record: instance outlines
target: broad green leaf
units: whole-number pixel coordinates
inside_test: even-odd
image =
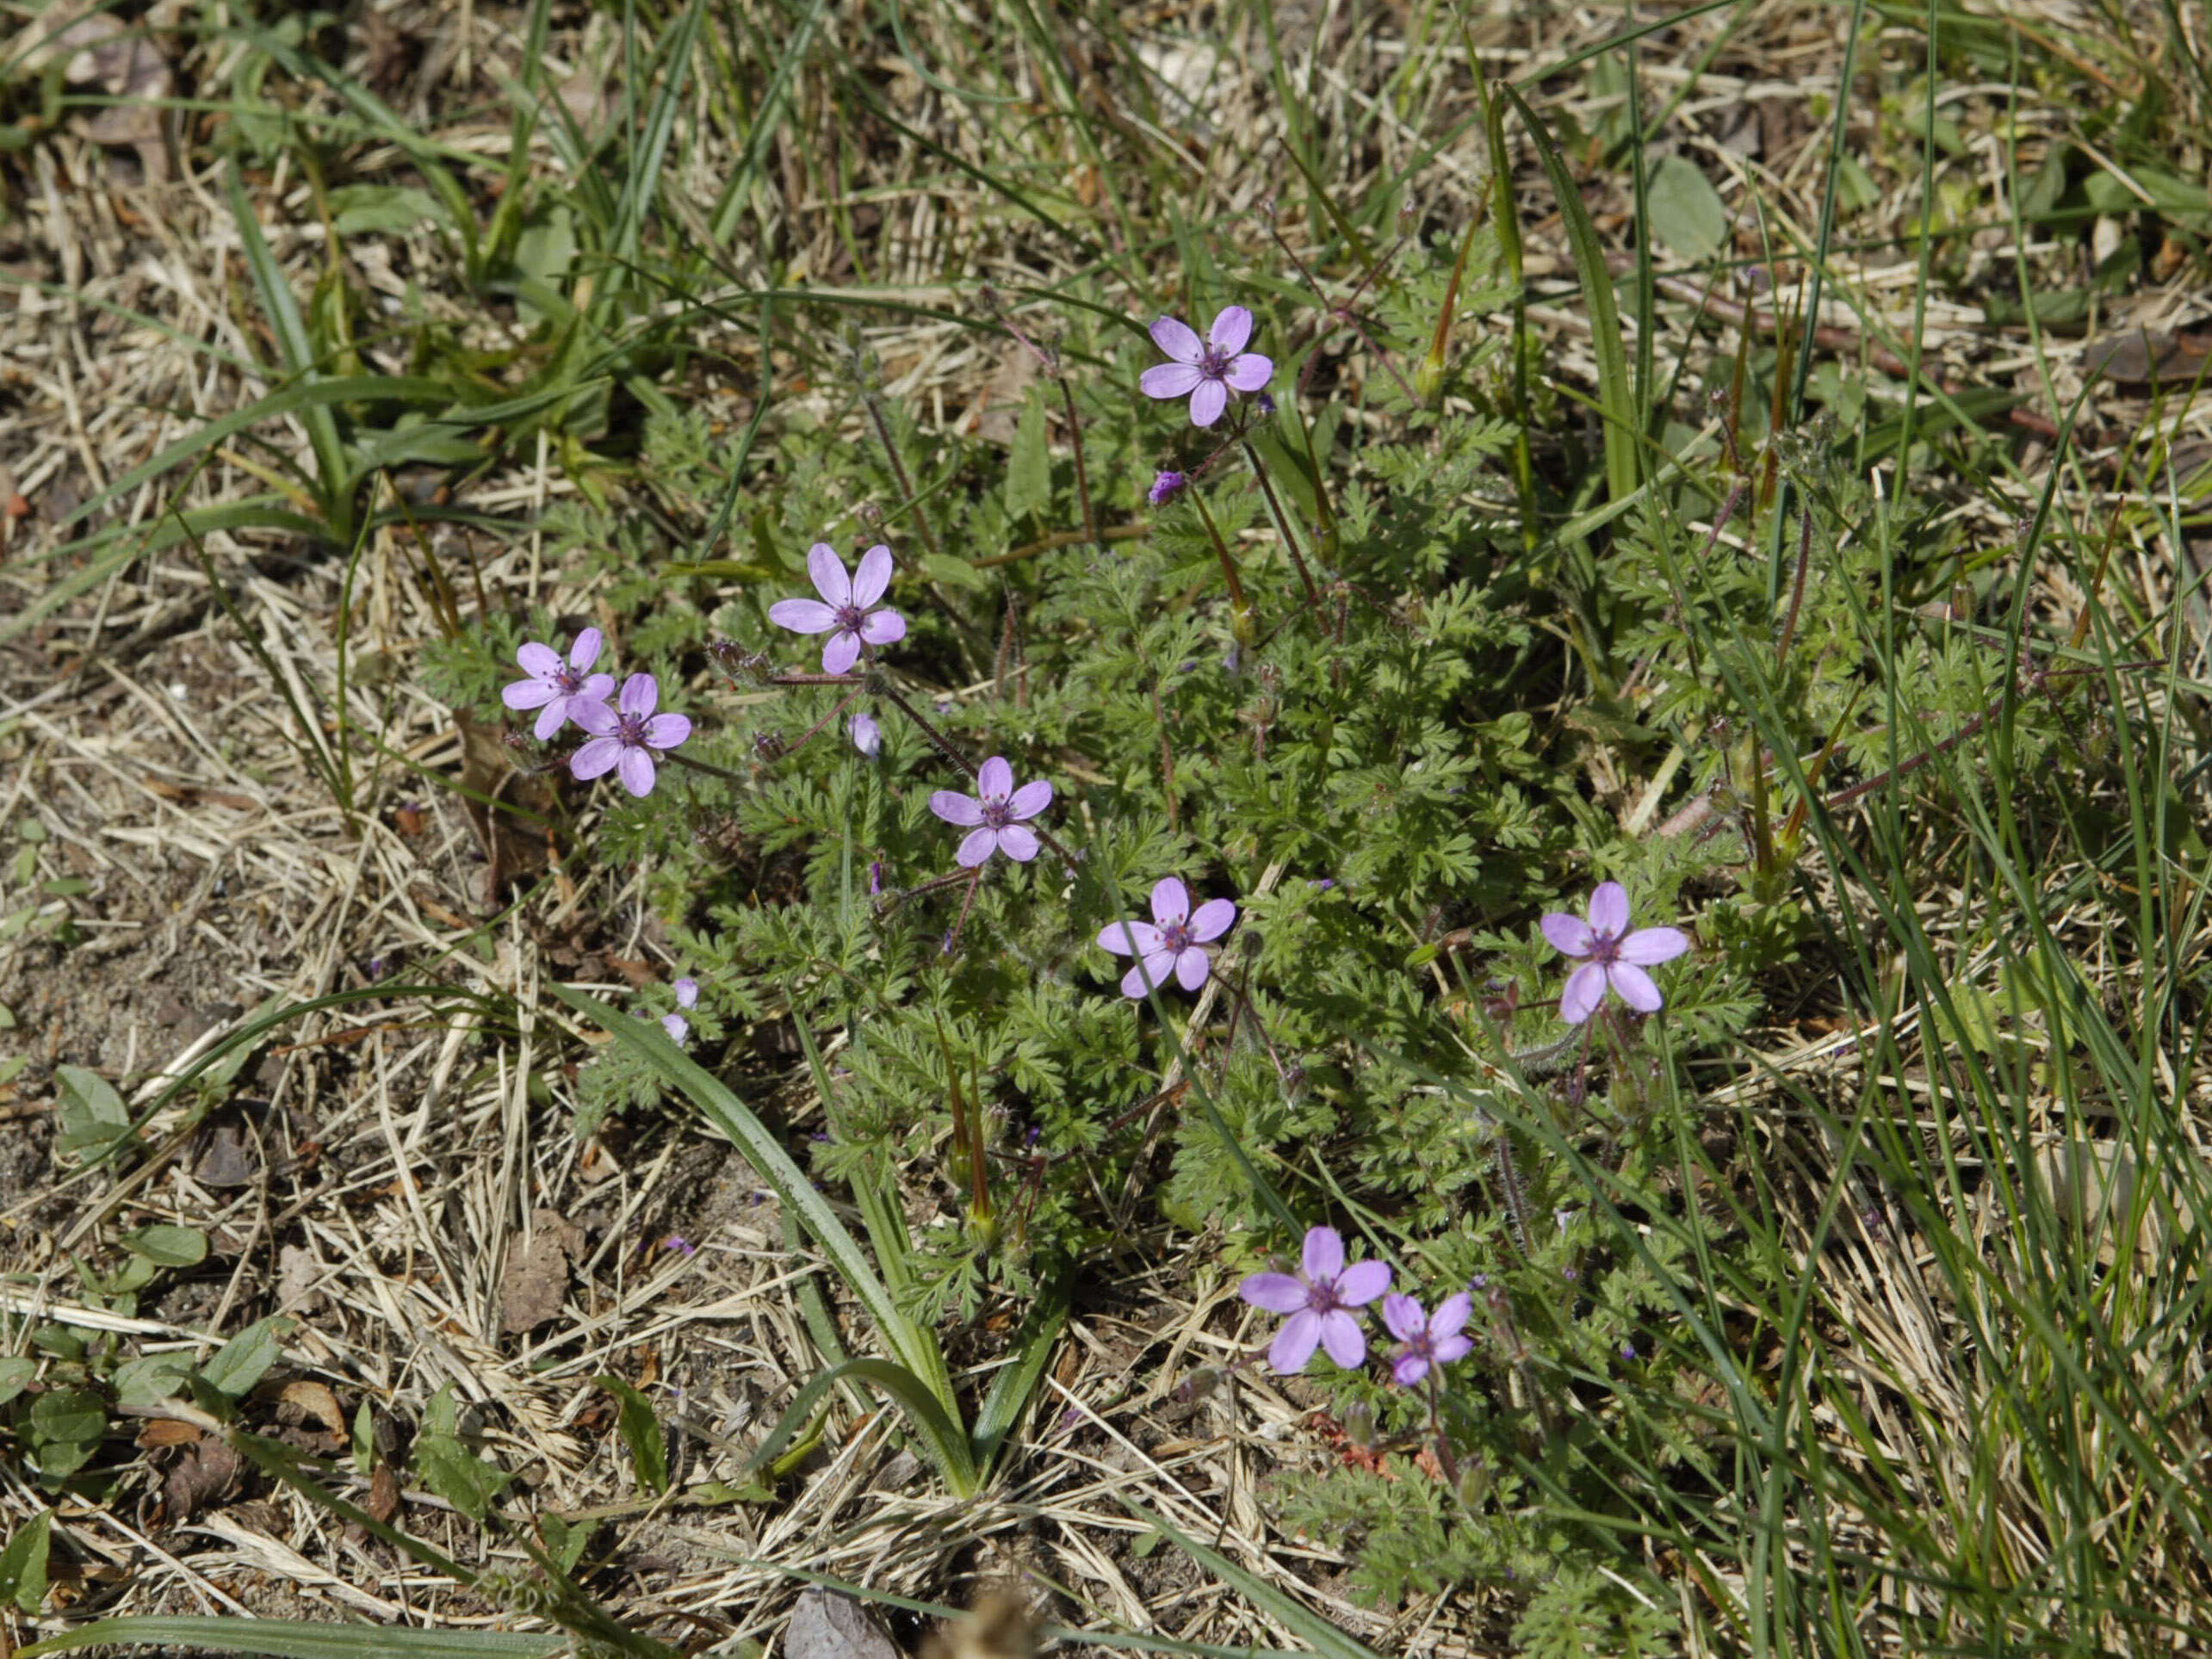
[[[1661,158],[1655,166],[1646,191],[1652,232],[1671,250],[1687,260],[1702,262],[1719,252],[1726,242],[1728,214],[1720,196],[1701,169],[1682,156],[1671,155]]]
[[[162,1401],[186,1396],[189,1379],[194,1369],[189,1355],[182,1351],[138,1357],[118,1366],[111,1381],[119,1405],[125,1407],[150,1407]]]
[[[484,1520],[492,1501],[512,1476],[472,1452],[459,1440],[447,1437],[425,1435],[416,1448],[414,1462],[426,1488],[480,1524]]]
[[[27,1355],[0,1358],[0,1404],[18,1396],[35,1377],[39,1362]]]
[[[963,560],[949,554],[925,554],[920,561],[925,573],[933,579],[953,586],[976,591],[987,591],[992,585],[989,575]]]
[[[327,203],[336,232],[341,236],[404,232],[425,221],[449,223],[443,204],[428,192],[413,187],[362,184],[336,188],[328,192]]]
[[[281,1335],[290,1328],[293,1322],[276,1315],[256,1322],[218,1349],[200,1371],[201,1380],[233,1400],[243,1396],[257,1385],[281,1355]]]
[[[66,1065],[56,1067],[54,1074],[59,1095],[58,1144],[60,1150],[84,1159],[101,1155],[129,1131],[130,1114],[118,1091],[106,1079],[86,1068]]]
[[[1042,393],[1034,386],[1029,389],[1007,460],[1004,498],[1007,519],[1013,522],[1046,508],[1050,501],[1051,482],[1046,412]]]
[[[657,1496],[668,1489],[666,1436],[649,1398],[623,1379],[604,1373],[593,1380],[616,1397],[619,1403],[617,1427],[629,1452],[634,1472],[641,1485]]]
[[[11,1601],[25,1614],[37,1614],[43,1602],[46,1589],[52,1511],[41,1510],[0,1549],[0,1601]]]
[[[124,1247],[159,1266],[195,1266],[205,1260],[209,1247],[205,1235],[195,1229],[169,1224],[156,1223],[140,1227],[123,1235]]]

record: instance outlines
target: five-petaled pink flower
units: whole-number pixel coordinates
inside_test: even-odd
[[[1038,835],[1019,820],[1033,818],[1050,804],[1054,792],[1050,783],[1040,779],[1015,789],[1011,767],[1004,758],[994,756],[983,762],[977,775],[980,799],[944,789],[933,793],[928,806],[938,817],[957,826],[971,827],[955,856],[959,865],[970,868],[981,865],[996,851],[1019,863],[1034,859],[1040,845]]]
[[[849,574],[839,556],[827,543],[815,543],[809,550],[807,566],[821,598],[781,600],[770,607],[771,622],[803,634],[831,633],[821,659],[824,673],[844,674],[851,669],[864,646],[883,646],[903,638],[907,623],[898,612],[879,605],[893,573],[893,558],[888,547],[881,544],[866,550],[855,573]]]
[[[1181,320],[1162,315],[1149,330],[1155,344],[1174,361],[1146,369],[1139,381],[1145,394],[1162,401],[1189,396],[1192,424],[1209,427],[1225,409],[1230,390],[1248,393],[1261,392],[1271,380],[1273,365],[1267,356],[1242,350],[1252,334],[1253,317],[1247,308],[1232,305],[1219,311],[1205,341]]]
[[[696,1006],[700,991],[697,981],[689,975],[674,980],[672,987],[678,1011],[689,1011]],[[685,1042],[691,1028],[682,1012],[672,1012],[661,1017],[660,1023],[671,1039],[680,1045]]]
[[[1299,1274],[1258,1273],[1245,1278],[1238,1293],[1248,1304],[1289,1316],[1269,1348],[1269,1363],[1279,1374],[1294,1374],[1304,1369],[1317,1345],[1338,1365],[1349,1370],[1365,1360],[1366,1338],[1352,1309],[1366,1305],[1388,1291],[1392,1272],[1385,1262],[1365,1261],[1346,1266],[1343,1241],[1335,1229],[1317,1225],[1305,1235]]]
[[[1427,1314],[1415,1297],[1400,1293],[1385,1297],[1382,1305],[1383,1322],[1401,1344],[1391,1362],[1392,1379],[1401,1388],[1414,1388],[1433,1365],[1441,1366],[1459,1359],[1472,1350],[1472,1340],[1462,1333],[1472,1310],[1472,1298],[1464,1291],[1447,1297],[1432,1315]]]
[[[657,680],[651,674],[641,672],[630,675],[623,686],[615,709],[602,702],[584,703],[573,711],[572,717],[592,736],[571,758],[572,774],[579,780],[591,780],[618,767],[621,783],[634,796],[645,797],[654,787],[657,762],[654,751],[672,749],[691,735],[691,721],[679,714],[654,714],[658,697]]]
[[[604,637],[598,628],[586,628],[576,635],[565,664],[553,647],[534,641],[524,643],[516,653],[518,664],[530,678],[507,684],[500,693],[505,707],[518,711],[537,709],[541,710],[533,729],[538,740],[549,740],[586,703],[602,703],[616,689],[611,674],[586,672],[599,656]]]
[[[1627,932],[1630,913],[1626,890],[1616,882],[1600,883],[1591,894],[1587,920],[1565,913],[1546,913],[1540,922],[1546,938],[1560,952],[1583,963],[1569,976],[1560,1003],[1561,1016],[1570,1024],[1583,1024],[1599,1008],[1608,987],[1634,1010],[1649,1014],[1663,1005],[1661,993],[1645,969],[1680,956],[1691,948],[1691,940],[1683,931],[1669,925]]]
[[[1139,958],[1121,981],[1121,992],[1130,999],[1143,999],[1150,988],[1165,988],[1171,975],[1186,990],[1197,991],[1209,975],[1212,960],[1203,946],[1226,932],[1236,917],[1236,905],[1224,899],[1211,900],[1193,913],[1187,891],[1181,880],[1170,876],[1157,882],[1151,893],[1152,925],[1133,919],[1111,923],[1097,935],[1097,944],[1110,951]]]

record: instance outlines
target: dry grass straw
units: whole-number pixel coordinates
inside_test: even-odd
[[[654,1505],[635,1492],[590,1379],[603,1369],[670,1384],[685,1481],[734,1476],[747,1441],[819,1365],[790,1294],[805,1272],[743,1170],[669,1120],[611,1151],[569,1136],[565,1026],[540,994],[548,944],[592,917],[606,929],[586,955],[604,990],[660,944],[635,873],[572,858],[546,913],[486,913],[480,848],[457,801],[366,748],[449,777],[462,758],[451,715],[414,689],[409,665],[437,622],[405,530],[385,529],[361,560],[345,729],[368,782],[350,820],[305,758],[292,714],[184,548],[130,564],[0,653],[0,826],[43,824],[37,879],[88,883],[60,903],[13,891],[39,918],[0,943],[0,994],[36,1068],[8,1086],[1,1313],[115,1332],[129,1352],[208,1348],[263,1313],[291,1315],[284,1367],[399,1425],[449,1384],[538,1511],[612,1518],[625,1615],[766,1638],[790,1605],[792,1566],[883,1589],[960,1600],[955,1573],[1024,1572],[1059,1589],[1066,1618],[1228,1644],[1286,1645],[1266,1616],[1171,1558],[1132,1551],[1134,1497],[1382,1648],[1441,1655],[1495,1650],[1479,1594],[1381,1617],[1344,1599],[1336,1541],[1279,1536],[1264,1495],[1273,1471],[1322,1456],[1300,1427],[1310,1390],[1255,1374],[1189,1408],[1172,1397],[1180,1376],[1242,1354],[1251,1338],[1202,1238],[1146,1238],[1080,1315],[1001,1489],[964,1508],[936,1500],[884,1421],[844,1415],[789,1500],[764,1508]],[[1420,36],[1335,7],[1283,9],[1279,84],[1258,10],[1235,10],[1223,40],[1167,6],[1102,22],[1052,20],[1057,59],[975,28],[910,8],[910,36],[945,81],[1017,87],[1020,109],[952,100],[844,9],[832,9],[728,251],[728,278],[963,310],[980,284],[1038,288],[1114,253],[1155,271],[1169,215],[1267,260],[1255,218],[1286,185],[1281,145],[1325,133],[1343,200],[1410,170],[1412,199],[1442,226],[1463,224],[1485,170],[1462,45],[1432,8]],[[61,131],[9,159],[22,191],[0,251],[12,288],[0,325],[0,586],[13,608],[44,591],[69,512],[184,432],[271,390],[204,119],[177,117],[173,181],[134,180],[131,158]],[[61,1507],[86,1594],[116,1610],[226,1611],[483,1625],[497,1611],[386,1556],[281,1491],[155,1526],[156,1476],[140,1467],[106,1504]],[[1783,0],[1707,14],[1644,44],[1646,96],[1673,99],[1686,152],[1756,194],[1780,242],[1812,242],[1824,152],[1808,101],[1838,94],[1843,11]],[[1943,1489],[1986,1416],[1989,1393],[1908,1234],[1852,1221],[1824,1254],[1823,1313],[1852,1343],[1824,1358],[1916,1490]],[[57,1174],[35,1079],[63,1060],[136,1082],[138,1097],[267,1003],[300,1003],[420,966],[480,993],[500,1014],[433,1019],[419,1000],[334,1009],[298,1021],[212,1120],[237,1167],[211,1167],[211,1130],[166,1112],[125,1177]],[[524,39],[515,8],[380,3],[360,9],[348,67],[385,80],[391,104],[442,146],[503,159],[508,130],[496,93]],[[340,561],[269,535],[213,531],[204,548],[282,683],[331,724]],[[865,341],[924,428],[987,419],[1015,356],[951,322],[874,320]],[[486,347],[514,337],[463,295],[447,246],[424,231],[338,251],[366,303],[365,361],[399,372],[401,343],[368,332],[404,296]],[[1993,331],[1938,291],[1921,343],[1949,376],[2023,388],[2037,408],[2063,412],[2083,384],[2071,343]],[[212,1266],[127,1317],[85,1308],[70,1260],[111,1259],[121,1229],[155,1219],[204,1229]],[[220,446],[189,480],[150,480],[105,515],[134,526],[262,489],[272,455],[303,458],[307,435],[288,418]],[[1828,323],[1895,342],[1914,313],[1911,257],[1876,237],[1835,257]],[[592,606],[545,564],[537,535],[442,527],[431,551],[499,598]],[[1481,20],[1472,31],[1486,71],[1511,73],[1590,47],[1619,27],[1617,13],[1565,9]],[[257,211],[297,292],[308,293],[330,259],[307,178],[283,162],[251,181]],[[584,1229],[561,1312],[533,1334],[502,1329],[502,1275],[542,1229]],[[1587,336],[1555,224],[1530,227],[1536,318],[1570,377],[1589,375]],[[540,441],[468,484],[468,505],[522,526],[576,486]],[[671,181],[676,198],[709,203],[739,159],[703,78]],[[678,393],[738,411],[761,371],[750,324],[701,322],[696,344],[722,365]],[[550,42],[550,77],[588,114],[620,44],[601,14]],[[1851,1082],[1852,1039],[1778,1033],[1772,1072],[1825,1090]],[[2036,1556],[2038,1497],[2003,1463],[1986,1498],[2014,1558]],[[518,1557],[409,1490],[402,1518],[465,1560]],[[1970,238],[1970,270],[2062,259],[1997,226]],[[189,75],[214,85],[240,45],[155,31]],[[2050,452],[2030,449],[2011,494],[1956,502],[1993,529],[2034,494]],[[839,61],[858,65],[919,141],[854,115]],[[2046,27],[2104,65],[2126,61],[2100,10]],[[1707,350],[1695,306],[1660,304],[1660,360]],[[2181,575],[2153,535],[2124,548],[2141,591],[2164,597]],[[1039,224],[965,170],[1013,174],[1079,234]],[[1919,67],[1910,29],[1877,35],[1868,73],[1892,85]],[[2091,523],[2116,500],[2106,450],[2073,455]],[[2076,112],[2021,88],[2013,116],[2027,131],[2071,131]],[[1617,101],[1584,82],[1550,106],[1591,132]],[[2205,295],[2146,289],[2129,319],[2185,320]],[[400,149],[370,144],[349,158],[355,180],[410,176]],[[2177,444],[2212,432],[2212,399],[2158,410]],[[2149,403],[2108,387],[2092,405],[2104,431],[2127,430]],[[0,1471],[0,1511],[10,1527],[43,1502],[15,1470]],[[2152,1593],[2185,1599],[2202,1564],[2145,1562]],[[1911,175],[1881,176],[1888,231],[1910,230]],[[1600,228],[1618,237],[1628,207],[1602,170],[1591,182]],[[751,0],[730,9],[752,55],[781,16]],[[1820,1148],[1797,1142],[1803,1191],[1825,1188]],[[2007,188],[1999,155],[1972,161],[1992,205]],[[287,88],[303,119],[335,112],[326,91]],[[529,170],[557,181],[555,148],[541,128]],[[2159,1378],[2161,1395],[2195,1397],[2195,1372]],[[1924,1074],[1891,1080],[1905,1098],[1942,1086]],[[2038,602],[2070,616],[2080,596],[2042,590]],[[1173,296],[1131,291],[1132,313]]]

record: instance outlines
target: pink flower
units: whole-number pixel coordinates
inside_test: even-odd
[[[854,747],[865,757],[873,758],[880,753],[882,744],[882,733],[878,723],[871,714],[862,711],[854,713],[849,722],[849,734]]]
[[[821,659],[824,673],[846,674],[861,654],[862,646],[884,646],[904,637],[907,624],[898,612],[879,605],[893,572],[893,560],[889,547],[878,544],[864,554],[856,573],[849,574],[837,554],[827,544],[818,542],[809,548],[807,565],[821,599],[786,599],[770,606],[770,621],[802,634],[831,633]]]
[[[1182,881],[1171,876],[1156,882],[1151,894],[1152,924],[1133,919],[1111,923],[1096,936],[1099,945],[1116,954],[1137,956],[1138,962],[1123,978],[1120,989],[1125,997],[1142,1000],[1150,989],[1167,986],[1171,973],[1185,990],[1196,991],[1211,972],[1211,956],[1202,946],[1225,933],[1236,919],[1236,907],[1226,899],[1212,899],[1192,913],[1188,893]]]
[[[1385,1262],[1365,1261],[1347,1266],[1342,1240],[1335,1229],[1318,1225],[1307,1232],[1302,1251],[1301,1271],[1297,1276],[1271,1272],[1249,1275],[1240,1286],[1239,1296],[1250,1305],[1289,1316],[1270,1347],[1268,1362],[1277,1372],[1287,1375],[1303,1371],[1318,1345],[1338,1366],[1357,1368],[1365,1359],[1366,1340],[1356,1316],[1349,1310],[1373,1301],[1388,1291],[1392,1272]]]
[[[1645,969],[1680,956],[1691,948],[1691,940],[1682,930],[1667,925],[1627,932],[1630,913],[1626,890],[1617,882],[1600,883],[1590,896],[1587,920],[1563,913],[1546,913],[1540,921],[1544,936],[1559,952],[1584,963],[1569,976],[1560,1003],[1561,1016],[1570,1024],[1583,1024],[1598,1009],[1608,987],[1635,1010],[1649,1014],[1664,1006],[1660,991]]]
[[[686,976],[677,979],[672,984],[678,1010],[690,1010],[696,1007],[700,989],[695,979]],[[671,1012],[661,1017],[660,1022],[670,1038],[680,1045],[686,1040],[691,1027],[682,1012]]]
[[[654,714],[658,696],[657,680],[649,673],[631,674],[621,689],[617,709],[600,702],[581,704],[571,715],[592,736],[571,757],[571,772],[579,780],[594,779],[618,767],[622,785],[634,796],[644,797],[654,788],[657,762],[653,751],[672,749],[691,735],[691,721],[678,714]]]
[[[957,850],[957,863],[966,868],[978,867],[997,851],[1019,863],[1034,859],[1041,845],[1037,834],[1019,821],[1034,817],[1050,805],[1054,795],[1050,782],[1038,780],[1015,789],[1010,765],[996,755],[985,761],[978,771],[979,799],[948,790],[934,791],[928,802],[932,812],[948,823],[972,828]]]
[[[1140,388],[1149,396],[1163,401],[1189,395],[1191,421],[1199,427],[1210,427],[1225,409],[1230,390],[1248,393],[1262,391],[1273,375],[1273,363],[1267,357],[1242,351],[1254,328],[1251,313],[1242,306],[1230,306],[1219,312],[1205,342],[1181,320],[1162,315],[1149,328],[1154,343],[1174,361],[1147,369],[1140,378]]]
[[[1398,1386],[1410,1389],[1419,1383],[1432,1365],[1441,1366],[1460,1359],[1472,1350],[1472,1343],[1462,1330],[1472,1311],[1472,1298],[1462,1291],[1447,1298],[1432,1316],[1425,1312],[1415,1297],[1397,1293],[1385,1297],[1382,1307],[1382,1320],[1401,1345],[1392,1361],[1392,1378]]]
[[[525,642],[517,650],[517,663],[530,678],[507,684],[500,693],[505,707],[518,711],[537,709],[541,711],[532,730],[540,741],[550,740],[584,703],[602,703],[616,689],[611,674],[586,674],[600,653],[604,637],[598,628],[586,628],[576,635],[566,664],[550,646],[536,641]]]

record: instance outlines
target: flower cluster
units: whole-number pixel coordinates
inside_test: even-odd
[[[502,702],[511,710],[539,709],[532,732],[542,741],[549,740],[572,721],[588,735],[569,759],[573,777],[586,782],[614,771],[630,795],[643,798],[655,787],[659,752],[672,749],[691,736],[691,721],[682,715],[655,713],[660,690],[655,676],[642,672],[629,675],[617,694],[612,675],[590,672],[602,649],[604,639],[599,629],[587,627],[576,635],[565,661],[551,646],[532,640],[517,648],[517,662],[528,677],[503,687]]]
[[[1383,1323],[1399,1343],[1391,1362],[1392,1380],[1399,1388],[1415,1388],[1434,1369],[1453,1363],[1472,1352],[1472,1341],[1463,1333],[1473,1304],[1465,1291],[1448,1296],[1431,1314],[1413,1296],[1389,1292],[1392,1274],[1388,1264],[1367,1260],[1347,1266],[1342,1237],[1332,1227],[1315,1226],[1305,1234],[1298,1273],[1262,1272],[1246,1277],[1239,1289],[1242,1299],[1257,1309],[1287,1316],[1269,1348],[1269,1364],[1281,1375],[1303,1371],[1317,1346],[1341,1368],[1356,1370],[1366,1359],[1366,1340],[1356,1310],[1381,1298]]]

